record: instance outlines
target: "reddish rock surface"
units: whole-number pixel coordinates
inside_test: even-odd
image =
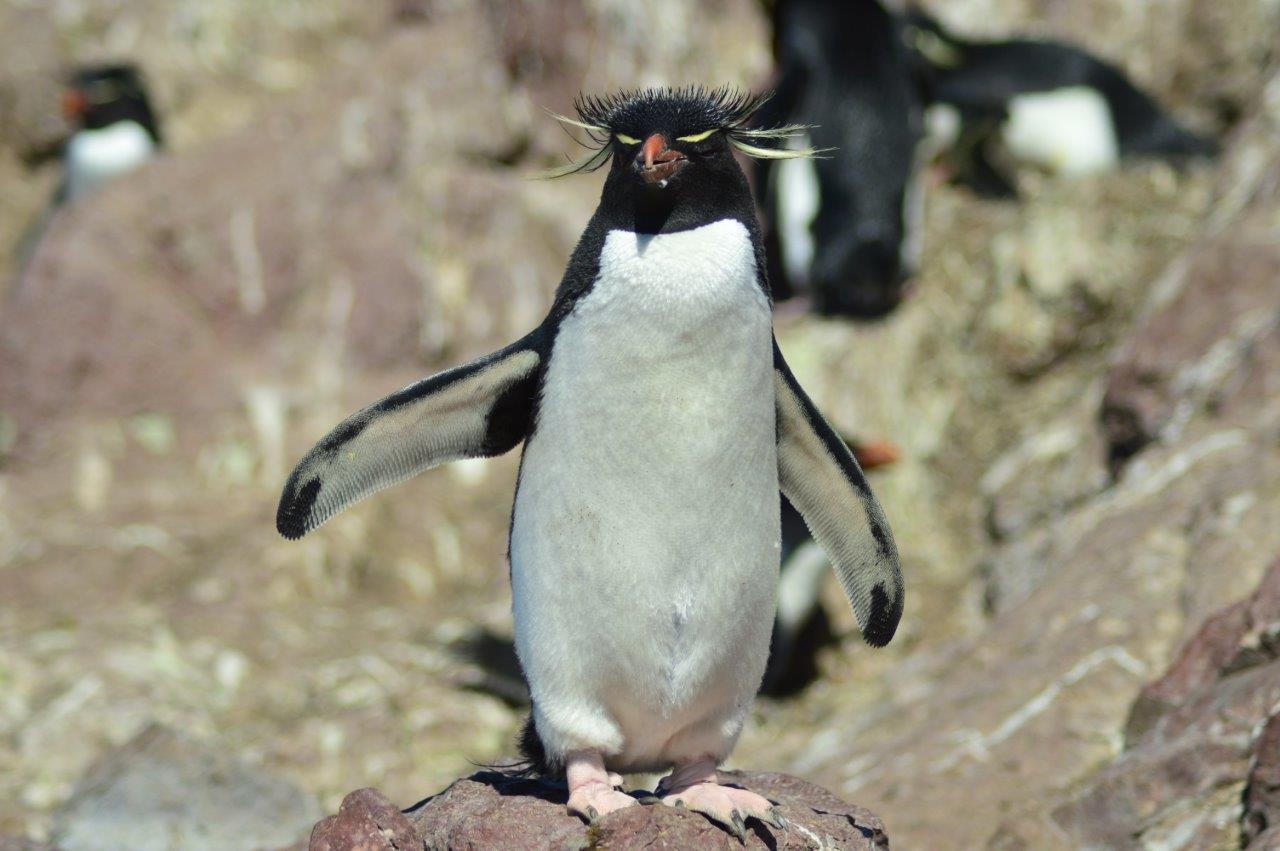
[[[1254,751],[1253,765],[1249,773],[1244,800],[1244,814],[1242,820],[1242,840],[1251,843],[1249,847],[1280,847],[1280,712],[1272,716],[1257,739]]]
[[[1213,617],[1180,651],[1166,675],[1144,689],[1135,707],[1142,722],[1130,724],[1135,740],[1130,748],[1094,778],[1080,795],[1055,810],[1054,819],[1078,842],[1089,847],[1125,848],[1140,842],[1142,847],[1195,848],[1244,847],[1244,843],[1263,841],[1263,832],[1280,824],[1280,618],[1280,564],[1278,560],[1253,596]]]
[[[1212,686],[1223,676],[1276,658],[1280,626],[1280,561],[1264,577],[1257,591],[1251,596],[1209,618],[1192,639],[1181,648],[1176,659],[1164,675],[1144,688],[1135,703],[1126,731],[1126,738],[1135,741],[1148,731],[1167,713],[1188,701],[1199,691]]]
[[[1240,388],[1233,375],[1245,371],[1268,348],[1264,340],[1280,326],[1280,300],[1276,300],[1276,281],[1280,279],[1280,252],[1276,248],[1274,210],[1280,202],[1280,162],[1275,151],[1248,142],[1250,134],[1274,133],[1275,116],[1259,118],[1237,146],[1220,186],[1224,199],[1197,246],[1173,265],[1156,284],[1144,315],[1116,356],[1103,399],[1102,422],[1116,460],[1121,462],[1158,438],[1177,439],[1193,409],[1221,405],[1223,396],[1237,395]]]
[[[749,824],[745,845],[698,814],[659,805],[634,807],[611,815],[590,827],[564,809],[564,790],[529,780],[512,779],[495,772],[481,772],[456,783],[403,814],[376,790],[362,789],[347,795],[338,813],[319,822],[311,836],[309,851],[388,851],[412,848],[444,849],[473,848],[576,849],[589,846],[616,849],[725,849],[756,848],[783,849],[840,848],[849,851],[887,851],[889,844],[880,820],[867,810],[845,802],[820,787],[787,775],[770,773],[728,773],[737,783],[777,801],[790,827],[781,831],[756,823]]]
[[[351,793],[343,800],[338,813],[319,822],[313,829],[308,846],[311,851],[380,851],[384,849],[405,849],[421,847],[421,842],[408,819],[375,789],[362,789]]]

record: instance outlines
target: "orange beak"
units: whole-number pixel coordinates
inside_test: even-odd
[[[645,140],[637,157],[636,162],[646,183],[665,187],[667,182],[687,161],[685,155],[667,147],[667,142],[662,134],[654,133]]]
[[[652,168],[656,158],[666,147],[666,141],[662,135],[656,133],[649,136],[642,145],[641,154],[646,168]]]

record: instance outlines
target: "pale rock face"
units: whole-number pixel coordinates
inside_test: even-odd
[[[759,286],[750,236],[743,224],[728,219],[686,232],[649,236],[615,230],[607,236],[596,286],[561,324],[546,373],[537,428],[525,451],[511,539],[512,582],[518,651],[532,687],[540,734],[553,758],[571,749],[598,749],[615,768],[656,769],[693,756],[728,754],[763,673],[776,601],[779,551],[779,513],[770,312]]]

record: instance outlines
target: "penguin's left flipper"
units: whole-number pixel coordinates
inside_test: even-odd
[[[873,646],[883,646],[891,640],[903,612],[904,589],[897,550],[886,518],[850,450],[823,418],[790,371],[775,341],[774,350],[779,478],[782,493],[793,503],[830,559],[860,625],[864,639]]]
[[[287,538],[298,539],[359,499],[440,464],[465,458],[494,456],[513,449],[529,432],[543,359],[540,329],[513,344],[471,363],[416,382],[347,418],[311,449],[292,472],[285,486],[277,512],[277,530]]]

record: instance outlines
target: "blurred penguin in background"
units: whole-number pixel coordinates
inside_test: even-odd
[[[1218,144],[1188,130],[1164,112],[1153,99],[1133,85],[1121,70],[1072,45],[1046,40],[968,41],[955,36],[918,8],[906,12],[902,32],[922,96],[929,104],[927,123],[930,135],[938,137],[934,147],[947,149],[955,180],[986,196],[1016,195],[1013,179],[1000,164],[1028,164],[1055,174],[1078,176],[1114,170],[1125,157],[1163,158],[1178,162],[1197,157],[1213,157]]]
[[[75,73],[63,97],[63,112],[74,128],[65,148],[63,189],[60,190],[61,200],[72,200],[112,179],[139,167],[153,158],[163,143],[158,123],[139,70],[130,63],[84,67]]]
[[[64,205],[82,197],[107,182],[137,168],[154,158],[162,146],[162,135],[140,71],[131,63],[85,66],[74,72],[62,97],[62,111],[72,130],[63,145],[61,158],[62,176],[53,196],[43,212],[22,237],[17,253],[19,286],[29,261],[51,220]]]
[[[810,135],[792,143],[821,149],[819,159],[760,161],[755,185],[767,222],[766,245],[775,300],[808,291],[818,313],[868,319],[885,316],[902,301],[905,283],[919,265],[921,200],[916,173],[916,148],[922,132],[922,105],[912,80],[909,56],[899,31],[900,23],[876,0],[778,0],[771,9],[777,75],[774,99],[760,112],[760,126],[808,125]]]

